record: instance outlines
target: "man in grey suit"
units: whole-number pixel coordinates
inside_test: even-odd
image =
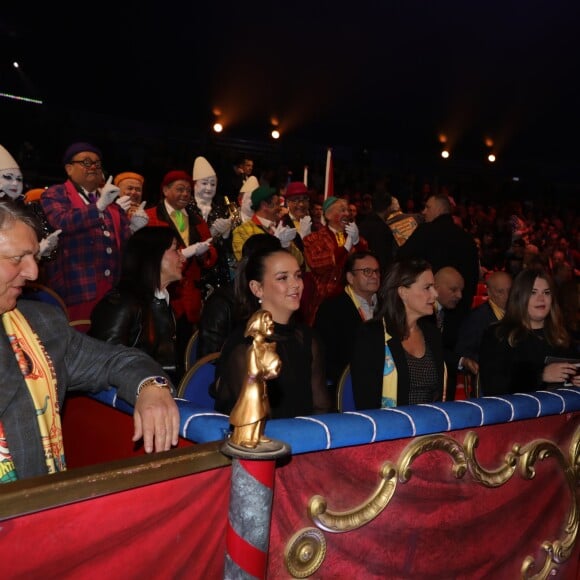
[[[54,473],[66,469],[65,448],[62,438],[60,411],[67,391],[82,391],[97,392],[115,386],[119,396],[134,406],[134,442],[142,438],[146,452],[167,450],[178,442],[179,414],[173,395],[174,389],[158,364],[140,350],[107,344],[82,334],[69,326],[67,318],[58,308],[37,302],[18,299],[26,282],[37,278],[38,272],[36,259],[39,247],[35,220],[24,211],[8,201],[1,201],[0,208],[0,367],[0,482]]]

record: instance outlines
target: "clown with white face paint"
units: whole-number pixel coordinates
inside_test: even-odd
[[[23,187],[23,176],[18,164],[9,152],[0,144],[0,199],[4,198],[8,198],[20,204],[24,204]],[[43,258],[48,258],[57,247],[60,230],[53,231],[48,225],[45,217],[39,204],[37,203],[32,205],[31,209],[38,219],[43,232],[47,234],[40,242],[39,256]]]
[[[217,187],[218,182],[216,172],[206,158],[199,156],[194,161],[192,176],[193,180],[193,197],[191,210],[198,214],[207,224],[213,239],[213,245],[218,253],[218,261],[215,268],[204,271],[202,275],[202,294],[205,299],[216,287],[228,284],[233,277],[233,268],[235,261],[232,253],[230,236],[232,228],[232,219],[224,201],[220,196],[216,197]]]
[[[22,173],[18,164],[9,152],[0,144],[0,198],[8,197],[14,200],[21,199],[23,190],[23,178]]]

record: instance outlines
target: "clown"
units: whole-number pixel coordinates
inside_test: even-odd
[[[235,261],[231,247],[231,241],[230,237],[232,226],[232,218],[228,209],[221,197],[216,198],[217,184],[217,177],[216,172],[208,161],[200,156],[195,159],[192,173],[194,198],[191,209],[208,224],[213,240],[213,245],[218,253],[218,260],[215,268],[204,271],[202,275],[202,294],[205,300],[217,287],[229,284],[233,278]]]
[[[0,198],[8,197],[14,200],[22,199],[23,185],[23,178],[22,173],[18,164],[8,151],[0,144]]]

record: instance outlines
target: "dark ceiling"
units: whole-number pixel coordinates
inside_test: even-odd
[[[438,151],[438,135],[445,134],[452,152],[472,156],[485,151],[484,138],[489,138],[499,156],[576,160],[579,156],[580,21],[577,2],[524,0],[398,1],[362,1],[339,6],[336,2],[297,1],[290,3],[264,2],[165,3],[123,2],[112,12],[99,3],[65,2],[2,9],[1,91],[39,98],[54,109],[72,108],[143,121],[177,123],[204,132],[219,111],[230,135],[253,138],[266,134],[271,120],[277,118],[283,137],[308,139],[331,146],[343,144],[406,151]],[[21,62],[20,74],[9,67],[13,59]]]

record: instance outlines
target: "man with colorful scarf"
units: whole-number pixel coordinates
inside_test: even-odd
[[[375,255],[367,250],[349,254],[345,266],[346,285],[344,291],[337,296],[326,300],[322,303],[316,315],[314,326],[319,333],[323,342],[325,350],[327,377],[334,387],[343,370],[349,363],[357,328],[360,324],[373,317],[377,301],[377,294],[381,281],[381,274],[378,261]]]
[[[0,483],[63,471],[66,467],[60,412],[67,391],[100,391],[115,386],[119,396],[135,407],[133,441],[143,438],[145,452],[167,450],[178,441],[179,415],[173,396],[173,388],[158,364],[139,350],[110,345],[88,337],[70,326],[65,315],[55,307],[34,301],[18,300],[27,281],[36,279],[38,272],[37,259],[39,248],[35,220],[11,201],[0,201],[0,313],[2,320],[0,331],[0,364],[2,371],[0,382]]]

